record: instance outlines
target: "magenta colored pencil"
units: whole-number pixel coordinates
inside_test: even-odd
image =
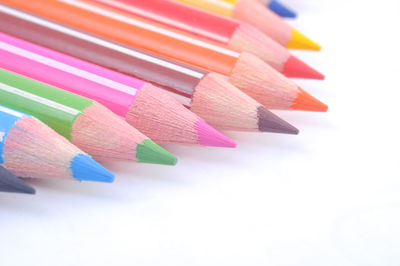
[[[132,125],[154,140],[163,143],[194,144],[208,146],[235,147],[235,143],[211,127],[202,120],[160,89],[144,81],[68,56],[5,34],[0,33],[0,67],[79,95],[98,101],[117,114],[125,118]]]

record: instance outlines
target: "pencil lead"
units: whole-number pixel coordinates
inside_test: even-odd
[[[85,154],[79,154],[71,160],[70,170],[71,169],[74,178],[80,181],[93,181],[111,183],[113,182],[115,178],[114,174],[110,172],[101,165],[95,161],[89,156]]]
[[[215,129],[210,126],[203,120],[199,120],[196,125],[196,130],[198,131],[199,143],[202,145],[207,146],[220,147],[235,148],[237,145],[234,141],[230,139]]]
[[[291,18],[296,18],[297,14],[292,10],[287,7],[278,1],[276,0],[271,0],[268,4],[268,8],[277,14],[282,17]]]
[[[139,162],[148,163],[160,164],[169,165],[176,165],[177,161],[177,158],[161,147],[149,139],[147,139],[137,146],[136,156]]]
[[[297,49],[314,50],[318,51],[321,50],[321,46],[310,39],[295,29],[292,29],[291,39],[286,46],[286,48],[293,49]]]
[[[299,92],[296,98],[292,103],[291,108],[293,110],[311,111],[320,112],[325,112],[328,110],[328,106],[315,98],[301,88],[298,88]]]
[[[325,79],[325,76],[308,65],[296,57],[292,55],[291,55],[285,64],[283,68],[282,72],[285,76],[295,78],[301,78],[316,79],[321,80]]]
[[[292,134],[297,135],[299,132],[299,130],[287,122],[277,116],[265,108],[261,106],[257,109],[259,121],[258,123],[260,131],[278,133],[288,134]]]
[[[27,184],[22,180],[0,166],[0,176],[1,174],[0,181],[0,191],[6,192],[17,193],[31,194],[35,194],[35,189]]]

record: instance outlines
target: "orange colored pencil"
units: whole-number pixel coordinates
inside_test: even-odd
[[[125,12],[110,8],[104,5],[82,0],[38,0],[32,1],[0,0],[1,2],[23,10],[72,27],[133,47],[146,50],[173,59],[198,66],[228,76],[230,82],[254,98],[268,108],[292,110],[326,111],[328,107],[307,93],[281,74],[258,58],[248,53],[239,53],[224,47],[219,44],[211,42],[147,20],[137,17]]]
[[[220,43],[233,50],[240,52],[248,52],[253,54],[262,59],[271,66],[288,77],[299,78],[324,79],[323,75],[293,55],[285,48],[255,27],[245,22],[235,20],[220,16],[186,5],[177,2],[166,0],[93,0],[96,2],[104,4],[109,6],[158,23]]]

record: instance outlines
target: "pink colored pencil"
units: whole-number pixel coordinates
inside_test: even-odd
[[[234,147],[235,143],[214,129],[197,116],[159,88],[140,80],[51,50],[16,38],[0,32],[0,67],[79,95],[86,97],[101,103],[120,116],[125,118],[130,124],[157,142],[162,143],[173,143],[211,146]]]

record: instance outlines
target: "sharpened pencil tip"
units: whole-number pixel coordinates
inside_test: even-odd
[[[267,5],[267,7],[275,13],[282,17],[289,18],[296,18],[297,14],[292,10],[287,7],[278,1],[276,0],[271,0]]]
[[[138,162],[147,163],[167,165],[176,165],[177,163],[177,158],[161,147],[149,139],[147,139],[137,146],[136,156],[138,160]]]
[[[89,155],[83,154],[79,154],[73,158],[70,164],[70,168],[72,172],[74,178],[80,181],[91,181],[111,183],[113,182],[115,178],[114,174],[109,171],[97,162],[92,159]]]
[[[6,170],[2,167],[0,165],[0,191],[5,192],[14,193],[35,194],[35,190],[34,188],[30,186],[21,179],[17,177],[10,172]]]
[[[18,178],[21,182],[22,183],[18,186],[14,186],[15,192],[27,194],[31,194],[32,195],[36,194],[36,192],[34,188],[30,186],[22,180]]]
[[[308,65],[296,57],[292,55],[291,55],[285,64],[282,72],[286,77],[297,78],[302,78],[313,79],[322,80],[326,77],[325,76]]]
[[[16,193],[29,194],[34,195],[36,192],[34,188],[26,184],[22,185],[22,184],[17,185],[15,184],[10,184],[4,185],[6,184],[0,184],[1,189],[0,190],[0,191],[10,193]]]
[[[258,121],[259,130],[263,132],[281,133],[284,134],[292,134],[297,135],[299,132],[299,130],[287,122],[277,116],[265,108],[261,106],[257,109],[258,115],[259,123]]]
[[[298,88],[299,92],[296,99],[292,102],[291,110],[309,111],[320,112],[325,112],[328,110],[328,106],[317,99],[302,89]]]
[[[292,37],[291,39],[286,46],[286,48],[291,49],[298,49],[321,51],[321,46],[310,39],[295,29],[293,29],[292,32]]]
[[[204,121],[204,120],[200,119],[199,120],[196,124],[196,129],[198,133],[198,140],[201,145],[206,146],[219,147],[234,148],[238,145],[235,142],[224,135],[209,125]]]

